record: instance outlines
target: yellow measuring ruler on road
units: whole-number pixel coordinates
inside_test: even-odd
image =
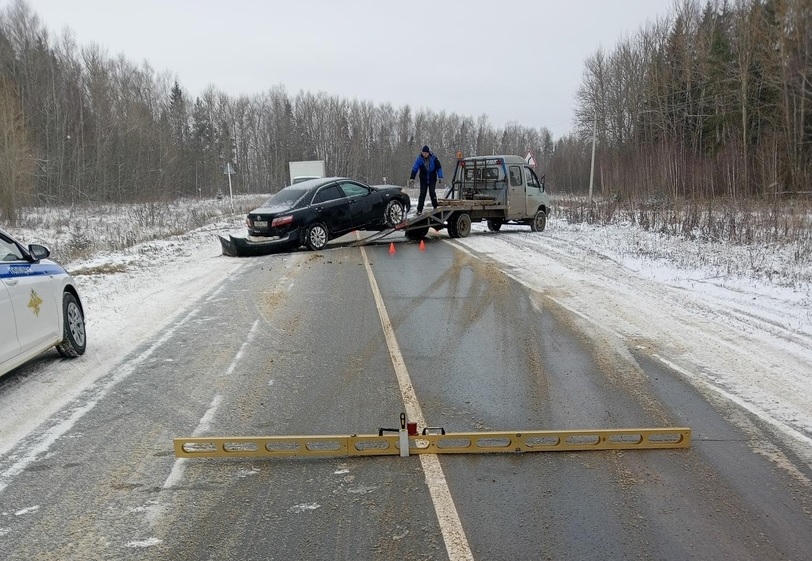
[[[689,448],[691,439],[691,429],[686,427],[672,428],[641,428],[619,429],[511,431],[446,433],[443,428],[425,428],[419,435],[413,423],[406,425],[402,415],[401,429],[379,429],[378,434],[275,436],[253,437],[191,437],[174,439],[175,456],[181,458],[236,457],[333,457],[432,454],[520,453],[542,452]]]

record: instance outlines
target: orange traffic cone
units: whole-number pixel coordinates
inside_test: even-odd
[[[390,254],[394,254],[396,251],[395,247],[393,242],[390,242],[389,252]]]
[[[419,250],[421,251],[425,251],[426,247],[425,248],[425,243],[423,239],[421,239],[419,246]]]

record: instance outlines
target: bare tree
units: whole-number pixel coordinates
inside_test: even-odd
[[[19,98],[10,80],[0,73],[0,214],[6,222],[15,223],[17,205],[26,201],[32,192],[34,162],[25,131],[25,123]]]

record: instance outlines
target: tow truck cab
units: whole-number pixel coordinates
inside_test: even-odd
[[[501,156],[476,156],[458,160],[450,191],[451,198],[461,200],[492,200],[498,205],[505,205],[503,220],[524,223],[535,216],[540,208],[546,215],[550,207],[549,197],[544,184],[544,176],[538,177],[533,169],[522,157],[513,155]]]

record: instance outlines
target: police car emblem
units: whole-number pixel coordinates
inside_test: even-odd
[[[43,301],[40,296],[36,292],[36,291],[32,289],[29,301],[27,306],[32,310],[38,318],[40,311],[40,306],[42,305]]]

